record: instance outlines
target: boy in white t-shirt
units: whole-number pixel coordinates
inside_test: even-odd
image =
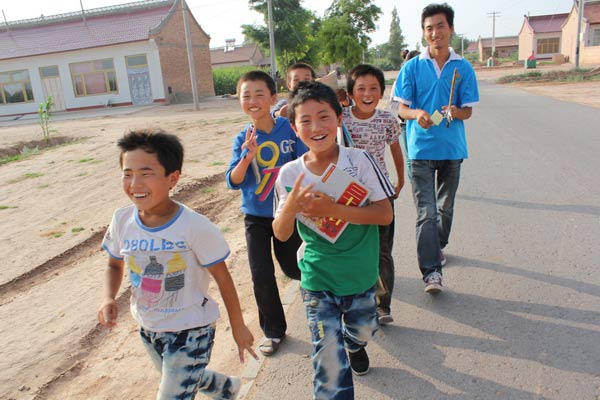
[[[252,348],[253,337],[244,322],[235,288],[225,262],[230,250],[218,227],[204,216],[171,199],[170,191],[177,183],[181,172],[184,149],[177,137],[157,130],[142,130],[127,133],[118,142],[122,172],[122,188],[133,204],[116,210],[102,244],[109,256],[102,301],[98,314],[99,323],[108,328],[115,327],[118,314],[116,299],[126,268],[131,282],[131,312],[139,325],[142,342],[156,365],[162,373],[157,399],[193,399],[198,391],[212,398],[221,399],[235,399],[240,388],[240,380],[207,369],[215,333],[215,322],[219,316],[218,305],[207,295],[210,275],[215,279],[228,312],[232,333],[237,345],[242,363],[245,349],[256,358]]]

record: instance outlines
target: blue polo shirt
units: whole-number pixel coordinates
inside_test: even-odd
[[[404,64],[393,87],[393,100],[403,103],[413,109],[423,109],[431,115],[436,110],[442,113],[442,106],[448,105],[450,90],[455,67],[459,76],[456,81],[452,104],[460,108],[474,106],[479,100],[478,88],[475,73],[470,63],[457,54],[450,47],[450,56],[440,71],[436,61],[430,58],[428,49]],[[454,119],[447,129],[445,119],[439,125],[424,129],[414,120],[408,120],[406,129],[408,153],[408,159],[425,160],[448,160],[463,159],[468,157],[464,125],[464,121]]]

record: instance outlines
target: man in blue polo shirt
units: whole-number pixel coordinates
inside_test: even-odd
[[[393,98],[400,103],[399,115],[407,121],[407,150],[410,167],[409,171],[417,214],[416,232],[418,261],[425,285],[425,291],[432,294],[442,291],[442,266],[446,263],[442,249],[447,245],[451,228],[455,195],[459,184],[461,163],[468,155],[463,121],[471,117],[473,105],[479,101],[476,77],[471,64],[455,53],[449,45],[453,32],[454,10],[447,4],[431,4],[423,9],[421,20],[424,37],[429,47],[418,56],[404,64],[393,88]],[[448,107],[453,77],[455,69],[457,73],[450,109]],[[443,116],[447,118],[440,122]]]

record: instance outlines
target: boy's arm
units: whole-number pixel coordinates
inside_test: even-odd
[[[312,184],[303,188],[300,186],[305,175],[301,173],[297,178],[291,191],[287,195],[284,203],[280,210],[278,210],[272,224],[275,237],[281,241],[286,241],[290,238],[294,231],[296,214],[303,211],[302,203],[310,194],[314,185]]]
[[[253,336],[245,324],[242,315],[238,296],[232,279],[227,268],[225,261],[222,261],[208,268],[209,271],[215,280],[217,284],[228,314],[233,336],[238,348],[239,357],[241,362],[244,363],[244,350],[247,350],[256,360],[258,358],[252,347],[254,340]]]
[[[347,206],[342,204],[336,203],[333,198],[321,192],[313,192],[312,195],[304,199],[304,204],[303,211],[305,215],[317,217],[329,217],[335,219],[340,219],[354,224],[377,225],[386,225],[390,224],[393,218],[393,211],[389,199],[387,198],[369,203],[369,205],[362,207]]]
[[[390,144],[390,149],[393,160],[395,166],[397,178],[397,183],[395,186],[395,194],[394,198],[397,198],[400,192],[404,185],[404,160],[402,152],[399,141],[395,141],[397,142]]]
[[[108,328],[112,328],[116,325],[116,321],[118,316],[118,308],[115,300],[123,279],[124,267],[124,261],[111,257],[110,257],[106,271],[103,292],[103,297],[101,305],[98,311],[98,319],[100,324]]]
[[[460,108],[453,104],[450,108],[450,113],[452,117],[452,119],[462,120],[466,120],[470,118],[472,114],[472,108],[470,107],[466,107]],[[442,110],[445,112],[446,111],[448,107],[446,106],[442,106]]]
[[[232,185],[239,186],[244,180],[247,170],[255,156],[257,151],[256,128],[252,129],[248,126],[245,136],[245,141],[241,144],[242,156],[238,163],[231,171],[229,175],[229,180]]]
[[[407,105],[403,103],[400,103],[399,108],[399,113],[401,117],[405,120],[416,120],[421,127],[425,129],[429,129],[433,124],[433,122],[430,115],[427,111],[419,109],[412,109]]]

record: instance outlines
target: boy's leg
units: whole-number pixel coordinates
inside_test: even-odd
[[[440,246],[442,249],[447,245],[451,229],[453,218],[453,212],[455,196],[459,185],[462,159],[458,160],[449,160],[444,162],[442,166],[438,169],[437,178],[437,197],[438,219],[438,229]]]
[[[302,289],[303,302],[305,306],[313,346],[312,353],[312,362],[314,370],[313,381],[314,389],[313,400],[349,400],[354,399],[354,390],[351,372],[342,337],[340,298],[328,292],[315,292]]]
[[[298,267],[297,258],[297,252],[302,242],[296,227],[295,226],[293,235],[285,242],[280,241],[273,235],[274,253],[276,258],[283,272],[290,278],[296,280],[300,280],[301,276],[301,273]]]
[[[343,315],[343,335],[345,347],[349,352],[354,353],[365,347],[378,329],[378,324],[376,314],[375,287],[356,295],[343,297],[341,308]]]
[[[392,255],[392,251],[394,239],[395,221],[394,217],[389,225],[379,226],[379,239],[380,243],[379,264],[379,275],[384,286],[385,292],[377,295],[378,313],[380,315],[389,315],[392,295],[394,287],[395,272],[394,261]],[[392,208],[393,210],[393,200],[391,200]]]
[[[271,250],[272,227],[271,218],[267,218],[245,215],[245,232],[248,256],[253,284],[254,293],[258,308],[260,326],[267,338],[282,338],[285,334],[287,327],[275,276],[274,265]]]
[[[441,272],[441,264],[436,195],[435,188],[436,161],[422,160],[410,160],[411,167],[410,171],[414,203],[417,211],[416,232],[418,261],[419,267],[424,278],[436,271]]]
[[[239,390],[239,380],[207,369],[214,340],[215,329],[213,325],[202,327],[176,332],[151,332],[141,329],[140,333],[143,342],[153,359],[158,354],[161,360],[161,380],[156,399],[186,399],[193,400],[199,390],[208,397],[216,399],[233,399]]]

